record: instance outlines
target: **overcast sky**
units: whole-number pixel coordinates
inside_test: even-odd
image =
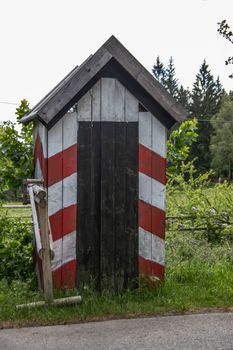
[[[17,106],[1,103],[6,102],[19,104],[21,99],[26,98],[32,107],[70,71],[98,49],[113,33],[131,53],[150,71],[158,54],[166,64],[170,56],[174,58],[177,76],[180,82],[186,87],[191,87],[201,64],[205,58],[216,78],[218,74],[224,87],[227,91],[233,88],[233,81],[228,78],[233,68],[224,64],[226,57],[233,55],[233,46],[217,33],[217,22],[226,19],[233,30],[233,0],[100,0],[0,0],[0,35],[1,39],[0,80],[0,121],[11,119],[15,121],[14,112]]]

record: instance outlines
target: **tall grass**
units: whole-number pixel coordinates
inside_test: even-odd
[[[188,310],[210,307],[228,307],[233,305],[233,242],[232,238],[233,208],[233,185],[219,184],[210,187],[205,179],[201,182],[199,178],[200,184],[179,184],[168,189],[168,196],[167,200],[168,216],[191,216],[191,219],[171,222],[168,228],[166,244],[166,277],[163,283],[148,287],[143,286],[135,290],[127,290],[118,294],[112,294],[106,291],[101,294],[87,288],[83,290],[57,291],[55,297],[81,294],[83,299],[80,305],[57,307],[51,306],[34,309],[16,310],[15,305],[21,303],[42,300],[44,296],[36,290],[32,277],[10,282],[5,278],[0,281],[0,326],[16,325],[62,323],[118,317],[129,317],[141,315],[152,315],[164,312],[181,312]],[[205,230],[195,230],[196,225],[201,225]]]

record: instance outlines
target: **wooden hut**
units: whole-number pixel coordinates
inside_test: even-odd
[[[81,66],[75,68],[22,119],[23,124],[34,120],[34,134],[35,178],[43,178],[48,194],[48,211],[55,255],[52,262],[53,280],[56,287],[72,287],[90,284],[99,289],[108,288],[118,290],[126,287],[140,275],[164,279],[165,243],[165,194],[166,172],[166,133],[175,123],[183,121],[187,116],[186,112],[127,50],[113,35],[95,54],[90,56]]]

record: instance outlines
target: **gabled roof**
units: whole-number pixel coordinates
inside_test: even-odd
[[[165,89],[135,58],[114,36],[111,36],[95,54],[90,56],[81,66],[77,66],[23,118],[21,120],[22,123],[26,123],[35,119],[39,120],[48,128],[52,127],[80,98],[102,77],[112,77],[117,79],[140,101],[143,106],[153,114],[168,128],[172,127],[177,122],[181,122],[188,117],[188,113]]]

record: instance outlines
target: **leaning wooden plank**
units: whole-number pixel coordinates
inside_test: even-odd
[[[55,299],[50,305],[66,305],[77,304],[82,302],[82,300],[81,296],[75,296],[71,297],[63,298],[59,299]],[[35,302],[24,304],[22,304],[16,305],[16,309],[31,308],[43,306],[47,306],[49,304],[44,301],[37,301],[39,302]]]
[[[50,247],[49,233],[48,224],[48,213],[47,206],[48,205],[44,206],[39,205],[38,207],[39,211],[40,233],[41,231],[42,253],[42,263],[43,273],[44,287],[45,301],[50,304],[53,300],[53,291],[52,272],[51,268]]]
[[[46,197],[46,190],[42,187],[35,184],[32,186],[33,192],[38,198],[43,199]]]
[[[29,186],[28,189],[31,206],[32,212],[33,221],[34,233],[35,237],[36,245],[37,252],[40,258],[41,258],[42,247],[40,233],[39,229],[39,225],[37,215],[36,207],[34,199],[33,190],[31,186]]]

